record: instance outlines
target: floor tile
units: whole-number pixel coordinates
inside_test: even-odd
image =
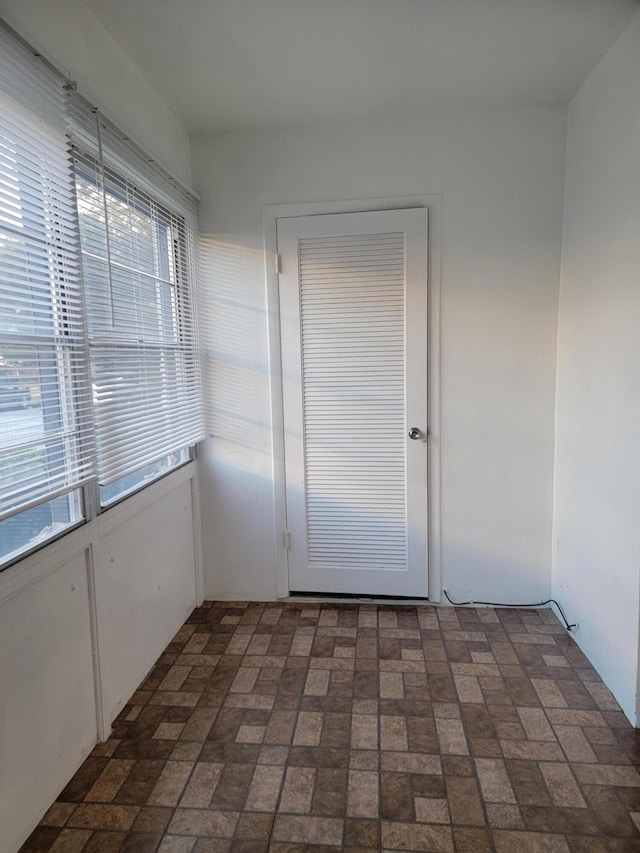
[[[207,602],[193,612],[114,723],[112,737],[95,748],[21,849],[25,853],[308,853],[388,851],[458,853],[618,853],[640,850],[640,734],[629,725],[605,686],[550,610],[486,609],[290,601],[285,603]]]

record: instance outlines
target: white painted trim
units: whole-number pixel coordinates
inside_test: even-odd
[[[441,560],[441,354],[441,295],[442,271],[442,195],[424,197],[429,211],[428,250],[429,275],[428,286],[428,309],[429,323],[428,336],[429,358],[428,402],[429,420],[428,508],[429,518],[429,600],[434,603],[440,603],[442,599]]]
[[[194,563],[195,577],[195,596],[196,606],[201,606],[204,600],[204,565],[201,529],[202,529],[201,518],[200,487],[198,467],[194,460],[195,469],[191,481],[191,504],[192,510],[193,532]]]
[[[95,583],[95,571],[94,548],[90,545],[85,552],[88,588],[88,599],[92,652],[95,707],[96,715],[96,729],[98,742],[105,742],[111,734],[111,724],[106,715],[103,699],[103,688],[98,623],[96,590]]]
[[[289,594],[289,581],[288,552],[283,546],[283,533],[287,528],[285,460],[284,451],[284,399],[283,394],[279,290],[278,274],[275,262],[277,250],[277,214],[271,214],[271,206],[266,206],[263,211],[264,252],[267,308],[270,403],[272,430],[272,461],[274,544],[275,549],[274,558],[275,573],[274,582],[274,593],[276,598],[286,598]]]
[[[441,602],[441,466],[440,351],[441,345],[440,318],[441,306],[442,234],[442,197],[438,194],[327,202],[317,202],[286,204],[269,204],[263,206],[263,236],[268,323],[268,341],[271,412],[273,431],[273,494],[274,498],[275,586],[277,599],[289,596],[289,586],[287,552],[282,547],[282,532],[287,526],[282,372],[278,275],[274,261],[277,250],[277,219],[322,214],[351,213],[419,207],[427,208],[429,213],[429,258],[428,283],[429,317],[428,341],[429,351],[429,493],[428,497],[429,561],[428,569],[429,600],[434,603]]]
[[[162,499],[188,481],[192,480],[196,473],[196,463],[191,461],[162,477],[111,507],[103,511],[96,519],[100,537],[104,536],[133,516],[145,510],[154,503]]]
[[[18,562],[10,566],[0,574],[0,605],[22,592],[49,574],[72,560],[79,554],[89,548],[96,532],[95,522],[88,522],[82,526],[70,531],[51,543],[45,544],[39,549]]]
[[[100,564],[101,539],[124,523],[187,483],[189,483],[192,515],[194,558],[194,590],[197,605],[201,604],[203,599],[203,565],[201,547],[197,469],[194,461],[168,474],[127,498],[109,510],[39,549],[0,573],[0,606],[20,594],[83,553],[86,565],[88,588],[88,604],[91,632],[97,739],[102,742],[109,737],[111,726],[108,709],[104,706],[98,619],[95,583],[95,566]]]
[[[85,523],[49,543],[43,543],[42,547],[0,572],[0,604],[16,595],[71,560],[81,552],[95,546],[97,540],[129,519],[180,487],[185,482],[194,480],[196,476],[196,466],[194,461],[170,473],[125,499],[96,518]]]

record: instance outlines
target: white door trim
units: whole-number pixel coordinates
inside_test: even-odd
[[[268,322],[270,396],[273,433],[273,481],[275,562],[276,570],[275,585],[277,597],[284,598],[289,595],[288,562],[283,536],[287,524],[283,400],[278,270],[276,265],[277,247],[277,218],[412,208],[427,208],[429,217],[428,274],[428,360],[429,428],[428,459],[429,600],[436,603],[441,601],[440,451],[441,438],[440,417],[440,330],[442,198],[440,194],[418,195],[353,201],[293,203],[263,205],[263,232]]]

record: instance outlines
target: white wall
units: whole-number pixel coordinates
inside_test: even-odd
[[[128,55],[122,50],[104,27],[80,0],[0,0],[0,16],[45,56],[67,72],[77,81],[80,92],[131,137],[186,183],[190,183],[190,153],[188,136],[176,117],[140,73]]]
[[[565,110],[540,108],[322,129],[295,129],[192,138],[194,181],[202,196],[201,230],[209,236],[207,275],[212,328],[210,392],[215,415],[215,438],[206,443],[200,458],[207,595],[215,597],[272,598],[276,595],[272,478],[273,469],[262,221],[262,204],[325,201],[442,193],[442,581],[452,595],[503,601],[535,601],[549,594],[556,326],[562,211]]]
[[[197,563],[193,519],[198,516],[194,482],[196,466],[192,464],[155,483],[81,528],[0,573],[0,853],[15,853],[102,735],[107,736],[111,723],[198,602]]]
[[[91,620],[89,610],[88,576],[84,549],[79,547],[52,566],[41,565],[33,581],[27,583],[13,596],[0,602],[0,796],[0,852],[15,853],[95,743],[97,730],[92,655]],[[0,597],[7,585],[0,575]]]
[[[553,583],[554,591],[581,626],[576,638],[629,716],[635,721],[638,641],[640,554],[640,13],[576,94],[569,109],[562,272],[559,316]]]

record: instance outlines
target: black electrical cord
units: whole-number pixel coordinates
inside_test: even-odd
[[[563,609],[559,603],[554,599],[549,599],[535,603],[515,604],[509,604],[496,602],[478,601],[455,602],[449,595],[445,588],[443,592],[449,603],[455,606],[467,606],[477,604],[496,607],[524,608],[529,607],[539,607],[550,603],[555,604],[565,624],[567,632],[570,632],[578,627],[577,623],[570,624],[567,619]]]

